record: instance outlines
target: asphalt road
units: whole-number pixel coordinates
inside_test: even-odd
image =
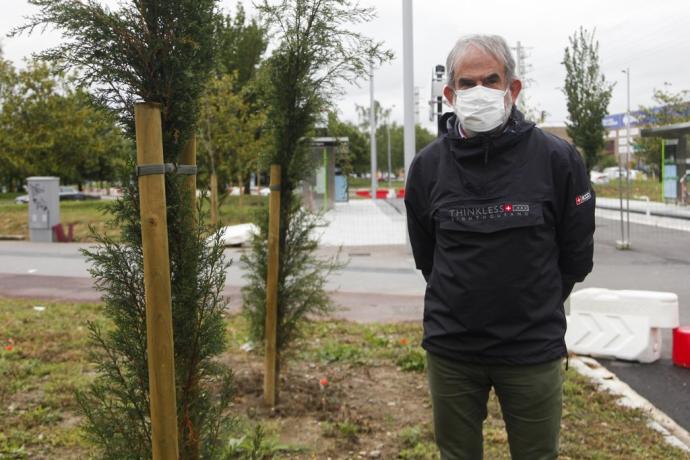
[[[631,250],[622,251],[615,248],[615,240],[620,238],[620,222],[598,219],[595,237],[595,267],[591,275],[582,283],[583,287],[606,287],[612,289],[637,289],[675,292],[678,296],[680,307],[679,313],[681,325],[690,325],[690,232],[686,232],[632,224],[630,231]],[[662,330],[662,359],[654,363],[646,364],[599,358],[599,362],[685,429],[690,431],[690,369],[673,366],[671,361],[672,335],[670,330]]]
[[[605,287],[613,289],[643,289],[675,292],[679,296],[681,324],[690,325],[690,233],[631,224],[632,250],[624,251],[615,250],[615,240],[618,236],[619,223],[598,219],[598,229],[595,235],[595,265],[592,273],[576,290],[585,287]],[[405,248],[400,246],[380,247],[345,247],[342,256],[349,261],[348,266],[330,279],[327,288],[340,308],[336,316],[361,322],[384,321],[420,321],[422,316],[422,300],[425,285]],[[79,252],[81,245],[16,242],[0,242],[0,296],[31,298],[53,298],[78,301],[98,300],[99,296],[93,289],[84,258]],[[662,359],[653,365],[601,360],[606,367],[686,429],[690,431],[690,370],[671,365],[671,331],[663,331]],[[226,292],[231,299],[231,308],[239,308],[239,290],[243,284],[241,267],[236,262],[229,270]],[[226,255],[237,262],[241,249],[229,249]],[[334,249],[324,248],[323,254],[332,254]]]

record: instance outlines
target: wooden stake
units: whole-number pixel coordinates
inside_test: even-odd
[[[185,165],[196,166],[196,134],[192,134],[186,144],[181,155],[180,164]],[[185,180],[185,184],[187,191],[191,194],[190,199],[191,208],[196,221],[197,212],[196,203],[196,175],[188,175]]]
[[[280,205],[281,195],[280,191],[281,177],[281,167],[277,165],[271,165],[269,216],[268,245],[267,294],[265,336],[266,340],[264,384],[264,399],[266,404],[273,408],[278,402],[278,364],[277,341],[277,320],[278,314],[277,310],[278,302],[277,294],[278,288],[279,264],[279,239],[280,217]]]
[[[218,183],[217,176],[214,171],[211,175],[211,181],[210,185],[211,189],[210,198],[211,203],[210,204],[211,209],[210,210],[211,226],[215,229],[218,224]]]
[[[165,188],[165,179],[163,174],[139,176],[142,239],[144,263],[144,281],[146,305],[148,364],[152,438],[152,451],[154,460],[178,459],[177,422],[170,280]],[[135,108],[135,117],[137,160],[139,165],[158,165],[163,163],[163,154],[160,105],[153,103],[136,103]]]

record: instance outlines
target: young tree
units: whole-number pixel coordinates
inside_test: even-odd
[[[651,107],[641,106],[639,109],[641,122],[646,127],[660,126],[690,121],[690,91],[685,90],[676,92],[669,90],[656,90],[655,88],[653,98],[655,104]],[[650,167],[656,176],[660,178],[661,156],[661,139],[656,137],[648,138],[637,137],[634,141],[635,149],[644,160],[646,164]]]
[[[324,290],[325,280],[331,263],[319,259],[313,254],[317,246],[313,231],[318,222],[302,208],[294,190],[314,169],[307,140],[310,136],[316,117],[335,95],[342,83],[352,82],[368,73],[370,59],[378,63],[390,58],[390,53],[382,50],[382,46],[354,31],[354,24],[369,21],[374,13],[372,9],[364,9],[349,0],[282,0],[272,4],[265,0],[258,7],[267,24],[271,24],[279,43],[263,67],[259,82],[268,117],[266,132],[273,142],[262,158],[263,165],[277,164],[281,166],[281,197],[279,243],[278,316],[278,351],[282,351],[299,332],[299,326],[308,314],[319,314],[328,310],[331,304]],[[267,209],[258,216],[259,235],[254,238],[251,252],[241,259],[249,273],[247,286],[243,291],[243,305],[251,325],[254,338],[264,339],[266,284]]]
[[[611,97],[613,85],[606,82],[604,75],[600,71],[598,50],[600,45],[594,38],[594,32],[590,33],[582,27],[569,38],[570,46],[566,47],[563,63],[566,69],[565,87],[563,91],[567,97],[567,106],[569,114],[569,120],[566,124],[568,134],[573,140],[576,146],[581,149],[584,154],[588,173],[596,163],[599,154],[605,145],[604,136],[605,132],[602,121],[607,112],[607,108]]]
[[[96,96],[118,114],[130,134],[134,134],[133,101],[140,99],[161,104],[164,162],[177,163],[184,146],[196,130],[199,97],[213,66],[213,33],[215,0],[122,0],[114,10],[95,0],[29,0],[40,10],[20,31],[46,25],[56,26],[68,40],[41,55],[66,67],[77,66],[82,84],[89,85]],[[179,455],[181,459],[216,458],[219,439],[229,420],[227,410],[231,397],[231,371],[214,358],[225,349],[222,294],[227,266],[217,237],[211,246],[206,243],[207,231],[197,223],[184,176],[165,176],[172,299]],[[85,252],[94,264],[91,272],[103,294],[105,312],[113,326],[103,329],[91,325],[98,376],[87,391],[78,396],[87,420],[86,428],[101,449],[101,457],[114,459],[151,457],[145,302],[143,283],[143,261],[137,181],[130,173],[125,197],[114,206],[115,219],[122,231],[122,241],[115,241],[106,235],[98,235],[99,248]]]

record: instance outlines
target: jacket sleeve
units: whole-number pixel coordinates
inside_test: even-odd
[[[559,266],[563,283],[563,299],[567,298],[575,282],[581,282],[591,272],[593,265],[593,236],[595,228],[595,193],[592,187],[583,162],[578,152],[571,146],[568,150],[567,161],[560,170],[556,172],[560,189],[561,213],[557,228],[559,251]]]
[[[422,273],[427,282],[433,267],[433,257],[435,245],[435,238],[433,221],[430,215],[431,210],[428,204],[428,197],[425,192],[423,173],[420,166],[419,158],[415,158],[411,165],[406,184],[405,199],[408,233],[416,266]]]

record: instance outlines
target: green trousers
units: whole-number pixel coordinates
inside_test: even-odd
[[[443,460],[477,460],[483,458],[483,444],[482,425],[487,416],[487,403],[490,390],[492,386],[499,400],[506,427],[512,460],[549,460],[558,458],[560,425],[562,409],[562,393],[563,375],[561,359],[537,365],[486,365],[458,362],[427,353],[428,376],[432,401],[435,438]]]

